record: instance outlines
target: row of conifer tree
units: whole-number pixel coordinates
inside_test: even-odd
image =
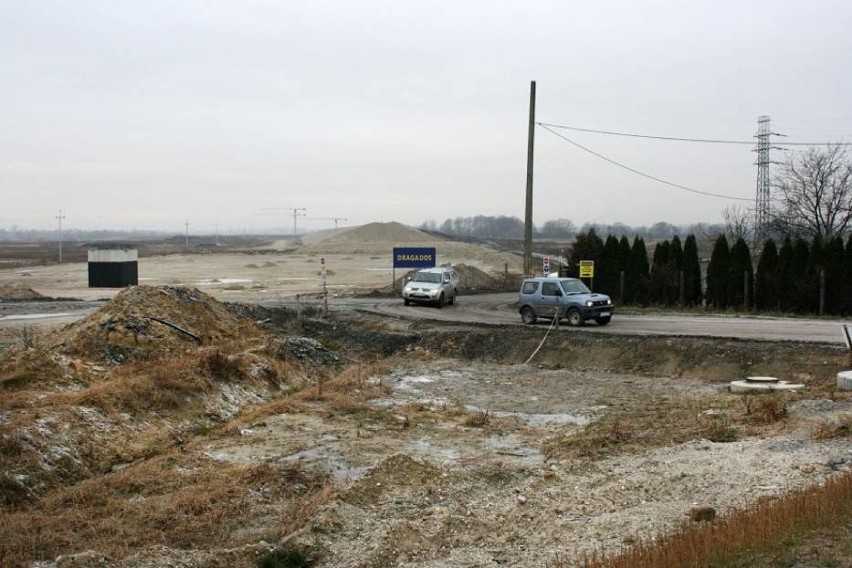
[[[758,257],[754,260],[749,246],[743,238],[737,238],[732,245],[724,234],[716,237],[709,262],[701,262],[696,237],[690,234],[682,242],[678,235],[656,244],[650,256],[643,238],[635,237],[631,243],[626,236],[608,236],[604,242],[591,230],[576,236],[568,270],[568,275],[577,276],[579,260],[595,260],[595,270],[592,286],[595,291],[608,294],[622,304],[676,306],[704,306],[720,310],[755,310],[814,314],[845,315],[852,313],[852,236],[845,242],[838,236],[825,243],[819,236],[810,241],[799,238],[784,237],[779,247],[773,239],[765,241]]]

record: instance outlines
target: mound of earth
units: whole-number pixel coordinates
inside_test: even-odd
[[[501,279],[494,276],[490,275],[476,266],[465,264],[452,265],[459,275],[460,289],[461,293],[488,290],[501,290],[503,284]],[[408,278],[412,277],[416,273],[416,269],[407,272],[397,279],[395,287],[393,290],[389,286],[376,291],[378,294],[389,294],[395,291],[401,290]]]
[[[501,288],[502,282],[497,278],[472,265],[460,264],[454,266],[459,276],[462,290],[468,291],[481,290],[497,290]]]
[[[43,296],[30,288],[27,288],[10,284],[0,284],[0,300],[28,300],[40,298]]]
[[[435,238],[417,229],[395,222],[382,223],[375,222],[361,226],[318,232],[306,236],[303,241],[306,246],[314,245],[321,242],[329,244],[379,242],[389,242],[387,241],[406,243],[436,240]]]
[[[196,289],[165,286],[137,286],[124,289],[95,313],[64,328],[54,339],[53,346],[65,354],[92,360],[116,362],[202,345],[216,344],[226,340],[250,338],[262,334],[253,321],[233,312],[224,304]]]
[[[401,245],[435,246],[440,240],[417,229],[396,222],[384,223],[375,222],[362,226],[318,232],[303,237],[304,246],[300,247],[300,252],[308,252],[324,254],[342,253],[347,254],[389,254],[393,247]]]

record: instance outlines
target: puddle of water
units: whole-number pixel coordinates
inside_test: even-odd
[[[436,447],[427,440],[425,439],[419,439],[411,442],[410,446],[413,451],[430,457],[439,459],[442,461],[456,461],[462,456],[457,450],[450,448],[444,448]]]
[[[392,379],[395,390],[405,393],[399,397],[387,397],[371,401],[374,405],[383,406],[388,406],[408,404],[423,404],[433,406],[446,406],[453,403],[450,399],[441,397],[414,398],[410,396],[419,391],[418,386],[449,380],[470,379],[472,374],[458,371],[447,370],[436,373],[429,373],[399,376]],[[588,425],[595,419],[591,416],[577,413],[533,413],[498,411],[493,411],[472,405],[465,405],[466,410],[481,413],[487,412],[493,416],[501,418],[512,418],[523,424],[532,427],[538,427],[557,426],[569,424],[583,426]],[[539,399],[534,396],[532,400]]]
[[[413,375],[406,375],[399,377],[393,377],[392,380],[399,389],[404,390],[415,390],[415,385],[433,383],[439,381],[456,379],[463,379],[470,378],[470,374],[457,371],[448,370],[437,373],[433,373]]]
[[[337,481],[342,482],[359,480],[366,474],[369,468],[365,466],[355,466],[349,463],[335,450],[327,446],[318,446],[300,451],[281,458],[282,462],[314,467],[319,469],[331,476]]]
[[[400,406],[408,404],[416,404],[425,405],[431,407],[447,407],[453,405],[453,403],[450,399],[442,397],[422,398],[407,398],[403,399],[397,398],[389,398],[379,398],[370,400],[370,404],[382,407],[395,406]]]
[[[555,426],[569,424],[584,426],[589,425],[593,420],[590,416],[573,413],[531,413],[496,411],[492,411],[471,405],[465,405],[465,408],[470,411],[482,413],[487,412],[492,415],[499,418],[513,418],[528,426],[533,427]]]

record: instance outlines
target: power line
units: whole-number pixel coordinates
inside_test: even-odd
[[[536,123],[540,126],[552,134],[577,147],[607,162],[648,179],[679,189],[702,195],[727,199],[752,202],[751,198],[745,198],[730,196],[703,191],[692,188],[671,182],[640,171],[611,159],[576,142],[553,130],[550,126],[543,123]]]
[[[556,128],[581,132],[610,135],[628,137],[674,141],[725,144],[743,144],[754,145],[754,141],[721,140],[717,139],[685,138],[666,136],[659,136],[620,132],[591,129],[539,122],[539,125],[546,128]]]
[[[593,129],[548,123],[537,122],[538,125],[547,128],[554,128],[589,133],[617,136],[668,141],[720,144],[741,145],[754,145],[754,141],[697,138],[650,135]],[[852,146],[852,143],[844,142],[785,142],[782,143],[786,146],[818,146],[822,145],[843,146]]]

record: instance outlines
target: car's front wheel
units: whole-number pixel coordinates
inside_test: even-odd
[[[567,314],[567,320],[570,326],[575,327],[579,327],[583,325],[584,321],[583,317],[581,313],[578,309],[574,308],[569,310]]]
[[[443,293],[441,293],[437,301],[436,306],[436,307],[440,309],[442,308],[444,304],[445,298]]]
[[[405,306],[409,306],[410,304],[410,300],[408,298],[404,298],[404,304]]]
[[[597,324],[603,326],[603,325],[607,325],[611,320],[611,316],[604,316],[602,317],[597,317],[596,320]]]
[[[536,322],[537,317],[534,310],[530,306],[526,306],[521,309],[520,313],[523,324],[530,325]]]

